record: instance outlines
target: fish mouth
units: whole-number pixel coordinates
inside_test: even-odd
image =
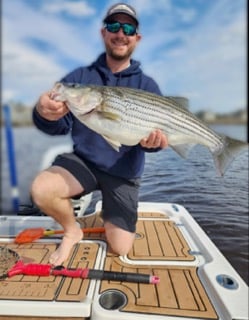
[[[57,92],[51,91],[53,92],[50,92],[49,96],[52,100],[56,100],[56,96],[57,98],[59,94]]]
[[[60,83],[56,83],[55,85],[50,92],[49,97],[53,100],[57,100],[58,96],[59,98],[63,92],[63,85]]]
[[[51,91],[49,95],[50,99],[51,99],[55,101],[60,101],[64,102],[67,100],[65,99],[63,100],[62,98],[61,100],[60,93],[53,91]]]

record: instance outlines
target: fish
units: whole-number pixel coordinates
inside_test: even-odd
[[[135,89],[126,87],[119,87],[73,84],[57,82],[51,90],[51,98],[57,101],[63,101],[75,117],[86,126],[100,135],[118,152],[122,145],[131,146],[137,145],[143,138],[148,137],[151,132],[157,129],[161,130],[167,137],[168,145],[183,158],[187,158],[190,150],[197,144],[207,147],[212,155],[217,172],[222,177],[232,161],[243,151],[248,149],[248,143],[228,137],[224,135],[220,135],[210,128],[196,116],[171,98],[162,96],[139,89]]]

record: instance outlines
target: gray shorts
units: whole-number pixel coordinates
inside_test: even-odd
[[[108,221],[121,228],[130,232],[135,232],[137,217],[138,194],[139,190],[140,179],[129,180],[111,175],[95,168],[91,163],[84,161],[75,154],[73,153],[65,153],[56,157],[52,165],[60,166],[69,171],[80,183],[84,189],[84,193],[74,196],[80,196],[98,190],[102,191],[102,216],[104,221]]]

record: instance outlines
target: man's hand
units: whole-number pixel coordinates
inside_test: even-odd
[[[156,130],[152,132],[151,133],[148,137],[141,140],[140,143],[142,147],[149,148],[164,148],[168,147],[168,141],[167,137],[163,134],[161,130]]]
[[[58,101],[56,101],[50,98],[50,96],[49,92],[47,92],[40,96],[40,97],[36,105],[36,109],[41,116],[46,119],[51,121],[55,121],[61,118],[66,114],[70,111],[69,110],[64,102]]]

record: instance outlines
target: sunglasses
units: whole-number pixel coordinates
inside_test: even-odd
[[[132,36],[136,34],[137,33],[137,29],[136,26],[133,25],[128,23],[112,22],[105,24],[105,28],[110,32],[112,33],[116,33],[122,28],[124,34],[128,36]]]

